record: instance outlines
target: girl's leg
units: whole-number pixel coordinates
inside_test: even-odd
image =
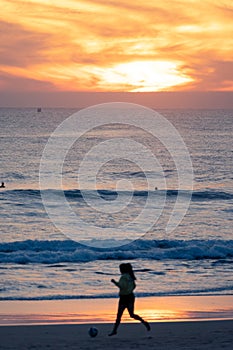
[[[117,334],[117,330],[120,324],[121,318],[126,307],[126,305],[122,304],[120,300],[119,302],[117,316],[113,329],[113,331],[108,335],[111,336]]]
[[[134,306],[135,298],[133,295],[131,299],[129,302],[127,307],[130,317],[134,319],[138,320],[142,323],[143,323],[147,330],[150,331],[150,327],[149,323],[142,318],[138,315],[134,313]]]

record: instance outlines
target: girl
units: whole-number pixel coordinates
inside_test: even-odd
[[[119,296],[120,296],[118,308],[117,316],[114,327],[112,331],[108,336],[112,336],[117,334],[117,329],[120,324],[121,318],[125,309],[127,309],[131,318],[133,318],[142,322],[148,331],[150,331],[150,327],[149,323],[145,321],[139,316],[134,313],[134,307],[135,297],[133,291],[136,286],[135,282],[136,278],[133,271],[132,267],[130,263],[124,263],[119,266],[121,274],[121,277],[118,283],[113,279],[110,281],[114,284],[119,288]]]

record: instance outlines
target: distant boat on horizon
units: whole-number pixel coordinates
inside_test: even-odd
[[[41,112],[43,110],[40,108],[41,107],[37,108],[37,112]]]

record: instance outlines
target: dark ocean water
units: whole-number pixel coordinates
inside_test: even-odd
[[[109,281],[118,276],[118,264],[123,261],[131,261],[135,269],[138,281],[137,292],[139,296],[148,295],[233,294],[232,270],[233,258],[232,216],[233,210],[233,112],[228,110],[164,110],[160,112],[176,129],[183,139],[191,158],[193,170],[193,182],[188,189],[180,187],[173,155],[156,139],[144,131],[124,125],[112,124],[94,129],[78,138],[66,154],[62,170],[63,191],[52,186],[41,191],[39,186],[40,162],[45,145],[54,129],[75,111],[64,109],[48,109],[38,113],[33,109],[0,109],[1,165],[0,181],[4,181],[7,187],[0,191],[1,228],[0,239],[0,268],[1,272],[0,299],[58,299],[115,297],[115,290]],[[143,168],[131,161],[118,156],[106,161],[97,169],[99,159],[91,154],[81,188],[76,176],[85,155],[99,144],[119,137],[140,143],[155,155],[159,165],[156,169],[147,165]],[[66,217],[65,207],[58,208],[57,227],[44,207],[42,198],[50,198],[49,206],[56,209],[62,198],[79,220],[73,222]],[[174,230],[167,232],[167,225],[178,196],[180,201],[180,211],[190,198],[185,216]],[[94,189],[92,185],[90,172],[97,170]],[[59,230],[59,225],[64,228],[69,226],[69,230]],[[139,218],[143,207],[143,217]],[[50,161],[57,159],[55,154]]]

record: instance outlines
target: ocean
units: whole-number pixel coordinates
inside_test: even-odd
[[[233,251],[232,226],[233,222],[233,110],[162,110],[158,111],[167,122],[168,128],[163,131],[167,144],[172,141],[170,149],[146,129],[140,129],[132,117],[132,125],[117,122],[93,127],[84,133],[78,134],[78,130],[69,130],[70,135],[57,136],[58,145],[46,159],[46,169],[40,164],[46,144],[54,130],[78,110],[72,109],[25,109],[14,109],[0,108],[1,164],[0,182],[5,182],[5,188],[0,188],[0,268],[1,272],[0,291],[0,300],[33,300],[107,298],[117,297],[117,292],[110,280],[119,276],[119,263],[132,262],[137,279],[136,296],[197,295],[229,295],[233,293],[233,281],[232,277]],[[176,156],[182,156],[173,139],[176,135],[175,130],[179,134],[190,157],[192,167],[177,169]],[[62,177],[57,180],[55,171],[46,187],[41,174],[49,167],[58,169],[62,147],[68,147],[63,155]],[[98,120],[98,115],[87,109],[87,118]],[[140,121],[147,119],[140,107]],[[173,212],[172,229],[167,226]],[[145,158],[146,151],[156,161]],[[74,135],[74,142],[67,146]],[[179,206],[174,210],[179,198]],[[112,141],[116,143],[112,149]]]

